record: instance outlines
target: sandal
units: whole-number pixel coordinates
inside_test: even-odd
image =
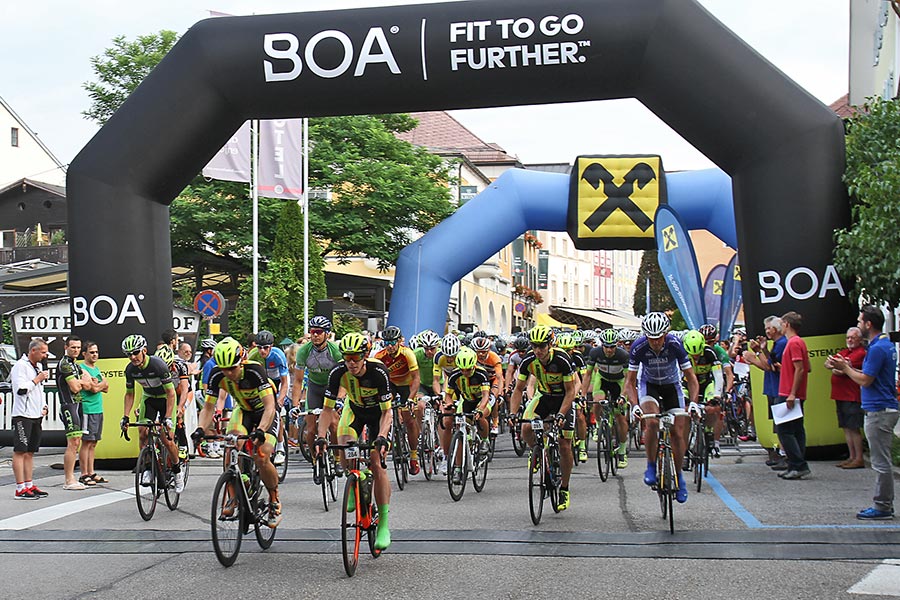
[[[104,484],[109,483],[109,481],[103,477],[95,473],[87,476],[89,477],[97,484]]]
[[[84,485],[88,486],[92,486],[96,485],[96,483],[93,478],[89,475],[82,475],[79,479],[78,481]]]

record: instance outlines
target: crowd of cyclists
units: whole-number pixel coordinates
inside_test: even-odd
[[[470,416],[477,436],[477,455],[490,456],[501,426],[509,425],[534,452],[535,428],[543,422],[558,432],[561,479],[553,510],[565,511],[571,504],[570,476],[576,463],[587,461],[587,447],[597,434],[596,423],[610,411],[616,442],[612,450],[617,469],[628,468],[628,438],[635,429],[646,449],[645,485],[657,485],[657,421],[641,416],[668,412],[676,417],[672,437],[678,481],[677,502],[684,503],[689,495],[682,471],[691,419],[701,416],[712,433],[714,456],[718,456],[723,424],[722,408],[726,399],[739,404],[748,421],[741,439],[754,437],[749,397],[736,397],[736,382],[746,382],[746,365],[740,365],[747,334],[738,328],[724,345],[712,324],[686,332],[671,332],[669,317],[656,311],[642,318],[641,329],[568,330],[539,325],[512,338],[482,332],[438,334],[427,329],[407,338],[397,326],[389,326],[379,335],[355,331],[333,340],[331,320],[321,315],[310,319],[308,340],[280,349],[270,331],[260,331],[245,345],[231,337],[201,341],[200,389],[195,394],[182,384],[190,375],[166,344],[152,354],[143,336],[130,334],[121,344],[127,357],[124,431],[132,417],[163,422],[168,433],[165,442],[178,493],[184,489],[184,466],[189,453],[220,459],[222,450],[209,439],[215,434],[249,437],[253,445],[253,460],[269,497],[267,526],[274,530],[282,520],[278,469],[293,445],[305,446],[313,459],[330,448],[366,441],[372,444],[370,463],[379,518],[373,546],[381,552],[391,544],[389,524],[391,488],[385,462],[399,429],[409,438],[408,475],[416,476],[434,460],[435,472],[453,484],[466,475],[458,462],[451,462],[451,433],[461,414]],[[432,459],[419,454],[425,410],[438,416]],[[185,431],[185,408],[190,401],[202,404],[194,432]],[[232,514],[237,504],[237,490],[226,489],[222,514]],[[142,401],[135,407],[134,383],[143,387]],[[402,421],[406,428],[395,428],[394,418]],[[148,443],[142,429],[141,447]]]

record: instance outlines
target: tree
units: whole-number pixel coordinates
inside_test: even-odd
[[[846,139],[847,162],[844,180],[850,195],[851,215],[851,228],[835,231],[834,265],[842,275],[854,281],[853,296],[862,296],[869,302],[897,307],[900,303],[900,238],[897,234],[897,225],[900,221],[900,99],[886,100],[872,97],[848,123]]]
[[[654,249],[643,253],[638,273],[633,303],[633,310],[635,315],[643,315],[647,313],[646,289],[646,282],[649,276],[650,282],[650,311],[657,311],[670,312],[677,309],[658,264],[657,254]]]

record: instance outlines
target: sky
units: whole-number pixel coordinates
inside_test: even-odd
[[[22,0],[2,2],[0,13],[0,94],[63,164],[68,164],[98,129],[80,114],[90,106],[83,83],[94,79],[89,60],[111,46],[112,39],[121,35],[129,39],[167,29],[183,33],[194,23],[209,16],[209,10],[240,15],[431,3],[427,0],[296,0],[292,2],[272,0],[158,0],[140,3],[108,0]],[[600,153],[620,154],[661,153],[667,170],[699,169],[714,166],[709,160],[634,99],[596,102],[451,111],[452,115],[484,141],[497,143],[524,163],[571,162],[577,154]],[[710,12],[770,62],[827,105],[848,92],[849,3],[845,0],[698,0]]]

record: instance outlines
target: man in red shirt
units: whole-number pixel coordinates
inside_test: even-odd
[[[782,316],[784,331],[787,342],[782,358],[777,403],[786,403],[788,409],[792,410],[798,401],[801,405],[806,398],[808,375],[810,368],[807,346],[799,335],[802,324],[802,316],[796,312],[791,311]],[[787,456],[788,470],[779,473],[778,476],[787,480],[799,480],[811,473],[805,459],[806,437],[803,416],[777,425],[777,431]]]
[[[848,459],[835,466],[847,469],[859,469],[865,467],[863,456],[863,445],[861,431],[863,426],[864,416],[860,401],[860,386],[841,370],[836,368],[829,357],[825,363],[825,367],[832,370],[832,376],[831,380],[832,392],[831,397],[835,400],[838,424],[844,431],[849,453]],[[855,369],[861,370],[866,355],[866,351],[861,344],[862,335],[860,329],[852,326],[847,332],[847,347],[837,353],[842,357]]]

